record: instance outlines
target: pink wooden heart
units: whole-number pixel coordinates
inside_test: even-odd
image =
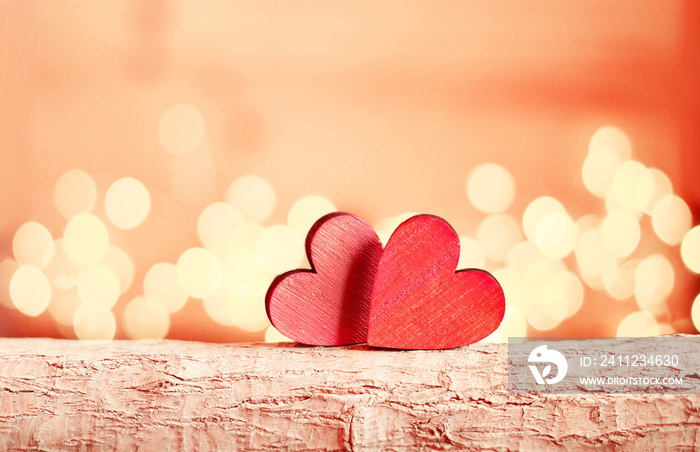
[[[401,349],[447,349],[471,344],[485,337],[495,330],[502,320],[505,310],[505,298],[501,286],[491,274],[483,270],[472,269],[455,271],[459,258],[460,248],[458,236],[451,226],[440,218],[429,215],[419,215],[408,219],[397,228],[390,238],[379,262],[373,287],[367,344],[377,347]]]
[[[381,242],[371,226],[356,216],[343,213],[333,213],[320,218],[309,231],[306,240],[306,251],[313,270],[294,270],[278,276],[272,283],[266,295],[266,310],[272,325],[284,335],[300,343],[328,346],[366,343],[367,335],[371,292],[375,274],[382,252]]]

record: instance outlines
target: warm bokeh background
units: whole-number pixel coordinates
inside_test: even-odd
[[[496,339],[512,335],[606,336],[696,331],[690,311],[698,289],[700,230],[695,227],[700,200],[700,35],[700,5],[692,0],[632,2],[586,1],[487,2],[483,1],[402,1],[331,3],[316,1],[209,2],[152,0],[47,2],[10,0],[0,3],[0,293],[0,334],[93,338],[161,336],[205,340],[256,340],[275,337],[264,316],[263,293],[273,274],[297,266],[305,228],[330,207],[352,212],[372,223],[384,238],[405,212],[433,213],[448,219],[463,238],[464,265],[482,266],[494,272],[505,287],[510,311]],[[528,211],[534,223],[522,225]]]

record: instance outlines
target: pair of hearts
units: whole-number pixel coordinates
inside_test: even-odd
[[[275,278],[266,294],[266,310],[272,325],[287,337],[303,344],[330,346],[363,343],[376,347],[398,349],[449,349],[471,344],[487,336],[497,328],[504,316],[505,298],[501,286],[490,273],[479,269],[456,270],[460,251],[459,239],[453,228],[441,218],[430,215],[417,215],[401,223],[391,236],[385,248],[371,226],[356,216],[345,213],[333,213],[318,219],[307,235],[306,250],[312,269],[290,271]]]

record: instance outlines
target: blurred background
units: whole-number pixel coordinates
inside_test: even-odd
[[[0,10],[0,335],[105,339],[162,337],[210,341],[284,340],[267,322],[263,296],[274,275],[306,265],[303,246],[306,231],[319,216],[334,210],[349,211],[372,223],[384,241],[410,213],[432,213],[447,219],[459,233],[462,247],[461,267],[481,267],[494,273],[505,289],[508,307],[502,327],[486,340],[501,341],[510,336],[635,336],[674,332],[695,333],[700,325],[700,229],[697,225],[700,198],[700,3],[690,0],[630,2],[588,1],[455,1],[255,2],[137,0],[52,2],[4,0]]]

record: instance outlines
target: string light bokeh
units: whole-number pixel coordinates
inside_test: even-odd
[[[176,262],[160,262],[150,266],[138,288],[139,295],[125,302],[121,315],[115,314],[115,305],[134,282],[134,262],[128,251],[113,245],[106,223],[111,222],[118,234],[127,234],[148,218],[151,197],[145,185],[131,177],[118,178],[101,197],[90,174],[73,168],[57,179],[52,194],[56,209],[67,219],[62,236],[54,238],[45,226],[33,220],[21,225],[13,236],[12,256],[0,262],[0,281],[7,285],[5,304],[32,318],[47,310],[56,321],[71,329],[78,339],[114,339],[118,325],[128,338],[162,338],[168,335],[171,315],[190,303],[201,302],[210,321],[252,332],[263,332],[267,340],[281,340],[267,320],[263,296],[275,275],[305,265],[304,236],[319,217],[338,209],[332,201],[319,195],[303,196],[288,211],[286,224],[268,224],[267,220],[275,209],[276,191],[271,182],[257,175],[244,175],[232,181],[223,199],[201,209],[196,227],[200,245],[183,250]],[[601,204],[602,210],[573,219],[563,202],[547,195],[529,201],[521,216],[509,210],[518,193],[516,179],[506,167],[489,161],[474,168],[465,177],[465,203],[470,202],[483,216],[473,231],[458,231],[462,248],[460,268],[486,268],[497,277],[507,296],[507,314],[501,327],[486,340],[502,341],[508,337],[550,331],[578,313],[589,291],[605,292],[613,302],[627,302],[635,308],[617,324],[617,336],[650,335],[676,331],[670,320],[668,300],[674,291],[678,279],[671,259],[680,257],[688,273],[700,273],[700,226],[691,227],[690,209],[682,198],[675,194],[666,174],[632,159],[631,142],[622,129],[604,125],[593,134],[581,170],[582,182]],[[403,213],[380,221],[374,226],[385,243],[395,227],[414,213]],[[189,106],[187,112],[195,130],[203,129],[202,118]],[[641,241],[655,242],[650,251],[639,252]],[[104,204],[104,219],[92,213],[98,204]],[[161,137],[169,133],[162,118],[157,131]],[[697,300],[688,316],[697,323]],[[190,129],[180,117],[172,127]],[[165,151],[170,142],[160,138]]]
[[[511,336],[639,336],[700,330],[700,231],[686,187],[678,183],[686,160],[671,132],[674,116],[654,116],[648,108],[658,100],[669,81],[648,81],[633,87],[642,100],[629,103],[608,96],[579,115],[559,115],[586,102],[572,94],[541,107],[528,93],[509,92],[520,103],[499,108],[475,94],[488,82],[477,70],[466,71],[452,58],[501,60],[472,54],[460,44],[443,53],[438,46],[419,47],[421,58],[402,53],[410,49],[377,29],[370,29],[388,61],[386,71],[375,75],[364,43],[358,51],[339,42],[306,53],[281,76],[241,45],[233,52],[212,42],[229,23],[197,24],[184,13],[213,21],[212,14],[186,1],[173,7],[154,1],[126,8],[147,23],[118,31],[96,30],[102,42],[137,30],[153,34],[148,48],[120,41],[122,67],[104,75],[113,84],[102,87],[94,76],[86,78],[84,87],[60,85],[91,66],[60,66],[54,59],[99,54],[83,36],[64,35],[67,42],[80,42],[81,55],[46,39],[45,32],[77,18],[64,10],[56,24],[46,25],[46,12],[25,11],[38,25],[39,46],[37,143],[55,145],[63,159],[39,148],[27,160],[36,185],[14,197],[24,200],[4,230],[0,261],[0,335],[4,324],[40,334],[89,340],[172,338],[211,340],[286,340],[268,323],[263,298],[272,279],[284,271],[309,266],[303,245],[307,231],[320,216],[340,209],[358,214],[373,225],[384,244],[402,221],[419,212],[444,216],[458,231],[462,250],[458,268],[485,268],[494,274],[506,292],[507,308],[502,326],[485,340],[500,342]],[[604,27],[646,43],[631,24],[636,20],[653,24],[654,15],[643,9],[633,19],[621,13]],[[258,51],[282,62],[300,48],[277,42],[262,42]],[[427,89],[415,76],[434,63],[429,91],[415,93],[415,106],[396,100],[416,87]],[[673,47],[675,37],[656,31],[657,47],[648,58],[671,66],[664,49]],[[560,148],[533,151],[541,142],[518,143],[531,129],[557,143]],[[507,67],[496,67],[502,85],[513,89],[521,80]],[[66,97],[85,125],[61,117],[61,95]],[[448,27],[444,36],[427,33],[436,43],[453,35],[473,39],[470,31]],[[259,18],[274,15],[272,10],[239,6],[241,14]],[[117,92],[147,97],[142,107],[125,104]],[[553,30],[573,43],[586,37],[584,28],[573,32]],[[517,60],[521,57],[493,43],[483,47]],[[438,8],[425,19],[438,24],[450,15]],[[558,57],[564,61],[595,61],[585,53]],[[644,83],[654,83],[660,94],[638,94]],[[535,59],[523,66],[531,78],[540,73]],[[108,104],[119,116],[110,120],[98,107]],[[529,108],[535,108],[546,127],[536,124]],[[450,83],[455,92],[439,92],[440,82]],[[530,42],[545,42],[546,35],[531,35]],[[404,21],[428,12],[408,11]],[[195,46],[212,44],[210,56]],[[660,19],[672,23],[679,18],[670,13]],[[192,64],[193,54],[210,61]],[[397,36],[413,36],[405,29],[397,28]],[[126,135],[131,148],[116,144]],[[90,93],[102,96],[99,104],[89,99]],[[646,58],[630,61],[645,68]],[[603,54],[614,63],[620,55]],[[342,10],[330,15],[341,22]],[[199,40],[187,45],[185,35]],[[464,88],[467,96],[452,98]],[[91,140],[103,147],[92,150]]]

